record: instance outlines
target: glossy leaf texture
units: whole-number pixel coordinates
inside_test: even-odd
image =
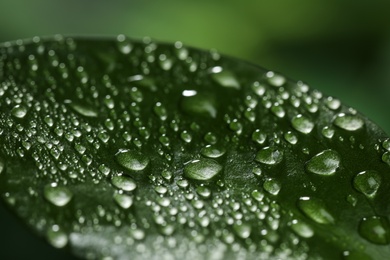
[[[76,256],[88,259],[275,259],[384,259],[390,255],[390,143],[386,134],[377,126],[355,110],[299,81],[293,81],[282,75],[239,60],[222,56],[215,51],[204,51],[184,46],[179,42],[171,44],[132,40],[121,35],[115,38],[77,38],[58,36],[5,43],[0,46],[0,191],[3,202],[39,236],[44,237],[53,247],[69,249]]]

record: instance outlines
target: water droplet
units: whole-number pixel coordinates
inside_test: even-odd
[[[294,145],[295,144],[298,142],[298,138],[297,137],[293,132],[289,131],[285,133],[284,136],[285,140],[289,142],[289,143]]]
[[[181,138],[184,142],[189,143],[192,141],[192,137],[191,135],[188,131],[184,130],[180,135]]]
[[[249,237],[251,233],[251,226],[246,224],[241,223],[237,223],[233,225],[233,229],[238,236],[243,239],[245,239]]]
[[[313,129],[315,125],[312,121],[300,114],[293,118],[291,122],[294,129],[304,134],[306,134],[310,133]]]
[[[132,46],[128,39],[123,35],[118,35],[117,37],[117,41],[118,49],[119,49],[121,53],[125,54],[129,54],[131,51],[133,47]]]
[[[48,241],[53,247],[58,248],[62,248],[66,246],[68,242],[68,237],[66,233],[57,225],[53,225],[47,232],[46,236]]]
[[[113,176],[111,180],[111,183],[116,187],[119,189],[126,191],[131,191],[135,190],[137,186],[135,182],[131,177],[125,175],[121,175],[119,176]]]
[[[12,115],[17,118],[24,118],[26,116],[27,112],[27,108],[21,105],[16,105],[11,111]]]
[[[161,119],[159,120],[165,121],[167,118],[167,111],[165,107],[159,102],[158,101],[154,107],[154,113]]]
[[[236,77],[232,72],[225,70],[221,69],[223,68],[218,66],[210,69],[211,74],[212,72],[211,76],[215,82],[216,82],[223,87],[230,88],[240,89],[240,85]]]
[[[201,160],[197,160],[193,161],[185,166],[184,171],[184,175],[189,178],[192,179],[197,180],[206,181],[211,179],[217,175],[222,171],[222,166],[215,161],[210,159],[199,159]]]
[[[209,198],[211,195],[211,190],[209,188],[202,186],[200,186],[196,188],[196,190],[197,194],[203,198]]]
[[[124,194],[115,193],[113,196],[113,198],[115,201],[121,208],[126,209],[130,208],[132,206],[133,202],[133,198],[131,196]]]
[[[328,97],[325,102],[326,105],[329,109],[336,110],[341,106],[341,102],[337,99],[335,99],[332,97]]]
[[[145,169],[148,165],[150,160],[149,159],[149,158],[145,156],[141,153],[136,151],[126,150],[122,150],[122,149],[115,155],[118,163],[125,168],[132,171],[141,171]]]
[[[206,157],[211,158],[218,158],[224,155],[226,151],[226,150],[224,147],[216,145],[208,145],[201,149],[201,154]]]
[[[73,102],[69,103],[69,105],[73,110],[83,116],[88,117],[97,117],[98,115],[98,111],[90,106],[89,106],[85,104],[81,104]]]
[[[274,73],[273,71],[270,71],[266,73],[266,77],[268,81],[269,84],[275,87],[279,87],[283,85],[286,81],[285,77],[279,74]]]
[[[390,164],[390,151],[385,152],[382,156],[382,161],[388,164],[389,166]]]
[[[333,128],[328,126],[325,126],[322,130],[322,135],[327,138],[330,139],[332,138],[335,132]]]
[[[379,189],[381,182],[381,178],[378,172],[377,172],[373,170],[369,170],[367,171],[361,172],[356,175],[353,180],[353,182],[354,188],[368,197],[373,198],[376,194],[378,189]]]
[[[201,93],[197,93],[197,91],[193,90],[185,90],[182,94],[181,107],[183,111],[191,115],[197,115],[215,118],[217,114],[216,100],[215,99],[210,93],[206,94]],[[189,91],[192,91],[190,96]]]
[[[257,81],[252,84],[252,90],[259,96],[263,96],[266,90],[266,87],[258,82]]]
[[[375,216],[370,216],[372,217],[364,218],[362,219],[359,225],[359,234],[365,239],[375,244],[382,245],[386,245],[390,243],[390,226],[388,221],[387,218],[383,217]]]
[[[252,140],[255,142],[259,144],[264,144],[265,141],[267,136],[266,135],[264,132],[258,129],[256,129],[252,134]]]
[[[266,180],[263,185],[264,190],[273,195],[277,195],[280,191],[281,187],[280,183],[274,179],[270,178]]]
[[[388,151],[390,151],[390,139],[387,139],[383,141],[382,146],[382,147]]]
[[[269,165],[274,165],[280,163],[283,159],[283,152],[271,147],[265,147],[258,152],[255,158],[255,160],[261,163]]]
[[[358,201],[356,197],[354,195],[350,194],[349,194],[346,199],[353,207],[355,207]]]
[[[341,159],[340,158],[339,154],[335,151],[331,149],[322,152],[316,155],[309,160],[306,165],[306,169],[307,171],[315,174],[324,175],[330,175],[334,174],[339,167]]]
[[[3,159],[1,157],[0,160],[0,174],[4,171],[5,167],[5,164]]]
[[[304,238],[309,238],[313,236],[314,234],[314,232],[312,228],[307,224],[302,221],[294,220],[293,219],[291,226],[291,227],[295,233],[296,233],[300,236]]]
[[[272,113],[276,116],[280,118],[283,118],[285,115],[285,111],[282,106],[281,107],[278,103],[277,105],[273,105],[271,108]]]
[[[334,218],[325,206],[325,205],[322,200],[316,199],[318,198],[301,197],[298,202],[298,206],[303,213],[312,220],[320,224],[331,224],[335,222]]]
[[[364,125],[364,120],[359,117],[355,115],[352,115],[341,113],[337,115],[333,122],[334,124],[335,125],[342,129],[349,131],[355,131],[361,129]]]
[[[51,183],[53,184],[47,185],[45,186],[44,191],[44,197],[51,203],[56,206],[61,207],[65,206],[69,203],[73,196],[73,194],[67,187],[59,186],[55,183]]]

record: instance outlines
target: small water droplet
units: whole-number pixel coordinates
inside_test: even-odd
[[[363,218],[360,223],[359,226],[359,234],[365,239],[375,244],[382,245],[386,245],[390,243],[390,226],[388,221],[387,218],[383,217],[375,216],[370,216],[372,217]]]
[[[63,248],[67,245],[68,241],[68,237],[66,233],[57,225],[53,225],[47,232],[46,236],[48,241],[53,247],[58,248]]]
[[[17,118],[24,118],[26,116],[27,112],[27,108],[21,105],[16,105],[11,111],[12,115]]]
[[[232,72],[225,70],[221,69],[223,68],[218,66],[210,69],[212,79],[216,82],[223,87],[230,88],[240,89],[240,85],[236,77]]]
[[[325,102],[326,105],[329,109],[336,110],[341,106],[341,102],[337,99],[335,99],[332,97],[328,97]]]
[[[389,166],[390,164],[390,151],[385,152],[382,156],[382,161],[388,164]]]
[[[222,166],[215,161],[210,159],[199,159],[201,160],[197,160],[193,161],[185,166],[184,171],[184,175],[189,178],[195,180],[206,181],[211,179],[217,175],[222,171]]]
[[[369,171],[364,171],[359,173],[354,177],[353,182],[354,188],[356,189],[368,197],[373,198],[376,194],[378,189],[379,189],[381,182],[381,178],[378,172],[377,172],[373,170],[367,170]]]
[[[200,186],[196,188],[196,190],[197,194],[203,198],[210,198],[211,194],[211,190],[209,188],[202,186]]]
[[[307,118],[300,114],[293,118],[291,122],[294,129],[304,134],[309,134],[313,129],[315,125],[311,120]]]
[[[261,163],[269,165],[274,165],[280,163],[283,159],[283,152],[275,148],[269,147],[265,147],[258,152],[255,158],[255,160]]]
[[[275,87],[279,87],[283,85],[286,81],[285,77],[272,71],[270,71],[266,73],[266,77],[268,81],[269,84]]]
[[[197,115],[215,118],[217,114],[216,100],[210,93],[206,94],[200,93],[194,90],[184,90],[182,94],[181,107],[183,111],[191,115]]]
[[[320,224],[331,224],[335,222],[335,219],[327,209],[324,204],[323,201],[316,198],[302,197],[301,197],[298,202],[298,206],[303,213],[312,220]]]
[[[233,225],[233,229],[238,236],[243,239],[245,239],[249,237],[251,233],[251,226],[246,224],[241,223],[237,223]]]
[[[293,219],[291,226],[291,227],[295,233],[296,233],[300,236],[304,238],[309,238],[313,236],[314,234],[314,232],[312,228],[307,224],[302,221],[294,220]]]
[[[306,165],[306,170],[311,173],[322,175],[330,175],[334,174],[339,167],[341,159],[340,158],[339,154],[335,151],[331,149],[322,152],[316,155],[309,160]]]
[[[356,197],[354,195],[350,194],[349,194],[346,199],[353,207],[355,207],[358,201]]]
[[[74,111],[83,116],[88,117],[97,117],[98,115],[98,111],[92,107],[85,104],[75,103],[77,102],[72,102],[68,104]]]
[[[256,129],[252,134],[252,140],[255,142],[259,144],[264,144],[265,141],[267,136],[266,135],[264,132],[258,129]]]
[[[328,126],[325,126],[322,130],[322,135],[327,138],[330,139],[332,138],[335,132],[333,128]]]
[[[382,147],[388,151],[390,151],[390,139],[387,139],[383,141],[382,146]]]
[[[259,96],[263,96],[266,91],[266,87],[258,82],[259,81],[257,81],[252,84],[252,90]]]
[[[273,195],[277,195],[280,191],[281,190],[281,186],[279,182],[274,179],[270,178],[266,180],[263,185],[264,190]]]
[[[44,189],[44,197],[51,203],[56,206],[61,207],[62,207],[68,204],[72,198],[73,197],[73,193],[66,187],[56,185],[58,184],[56,183],[51,183],[53,184],[46,185]]]
[[[113,176],[111,180],[111,183],[116,187],[119,189],[126,191],[131,191],[135,190],[137,186],[135,182],[131,177],[125,175],[121,175],[119,176]]]
[[[148,165],[150,161],[148,157],[144,156],[142,153],[135,151],[129,150],[125,150],[121,149],[115,156],[118,163],[125,168],[132,171],[141,171],[145,169]]]
[[[2,174],[5,168],[5,164],[3,159],[1,157],[0,160],[0,174]]]
[[[125,194],[114,193],[113,198],[115,201],[121,208],[126,209],[130,208],[133,204],[133,197]]]
[[[272,113],[279,118],[283,118],[285,115],[286,114],[284,109],[281,105],[277,104],[278,105],[273,105],[271,108]]]
[[[355,131],[361,129],[364,125],[364,121],[359,116],[341,113],[337,115],[333,122],[334,124],[335,125],[340,128],[349,131]]]
[[[289,143],[294,145],[295,144],[298,142],[298,138],[297,137],[293,132],[289,131],[285,133],[284,136],[285,140],[289,142]]]
[[[218,145],[213,144],[215,145],[208,145],[201,149],[201,154],[206,157],[211,158],[218,158],[224,155],[226,151],[227,150],[223,147]]]

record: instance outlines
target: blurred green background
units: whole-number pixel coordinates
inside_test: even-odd
[[[215,1],[210,0],[184,1],[136,1],[70,0],[66,1],[52,0],[1,0],[0,5],[0,41],[5,41],[31,37],[37,35],[67,34],[76,35],[116,35],[122,33],[134,38],[149,36],[157,40],[173,42],[179,40],[187,45],[207,49],[215,48],[221,53],[247,60],[271,70],[281,72],[291,78],[304,81],[328,95],[334,96],[368,116],[390,134],[390,120],[388,116],[390,109],[390,1],[376,0],[367,1],[337,0],[320,1],[302,0],[288,1],[233,0]],[[0,216],[0,227],[8,237],[1,246],[0,257],[12,253],[13,259],[42,258],[49,256],[67,259],[67,255],[61,256],[27,233],[22,233],[24,229],[8,224],[16,221],[1,209]],[[34,256],[31,248],[35,248]]]

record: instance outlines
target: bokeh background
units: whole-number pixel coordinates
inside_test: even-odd
[[[1,0],[0,5],[0,42],[39,35],[67,34],[74,35],[111,35],[124,34],[134,38],[149,36],[156,40],[171,42],[181,40],[185,45],[207,49],[216,48],[220,53],[240,58],[284,74],[291,78],[304,81],[324,93],[338,98],[370,118],[390,134],[390,1],[376,0],[365,1],[347,0],[314,1],[310,0],[270,0],[266,1],[256,0],[199,0],[195,1],[171,0],[158,1],[148,0],[141,1],[73,0],[62,1],[56,0]],[[52,249],[29,233],[1,206],[0,217],[1,259],[69,259],[69,255],[60,253]]]

